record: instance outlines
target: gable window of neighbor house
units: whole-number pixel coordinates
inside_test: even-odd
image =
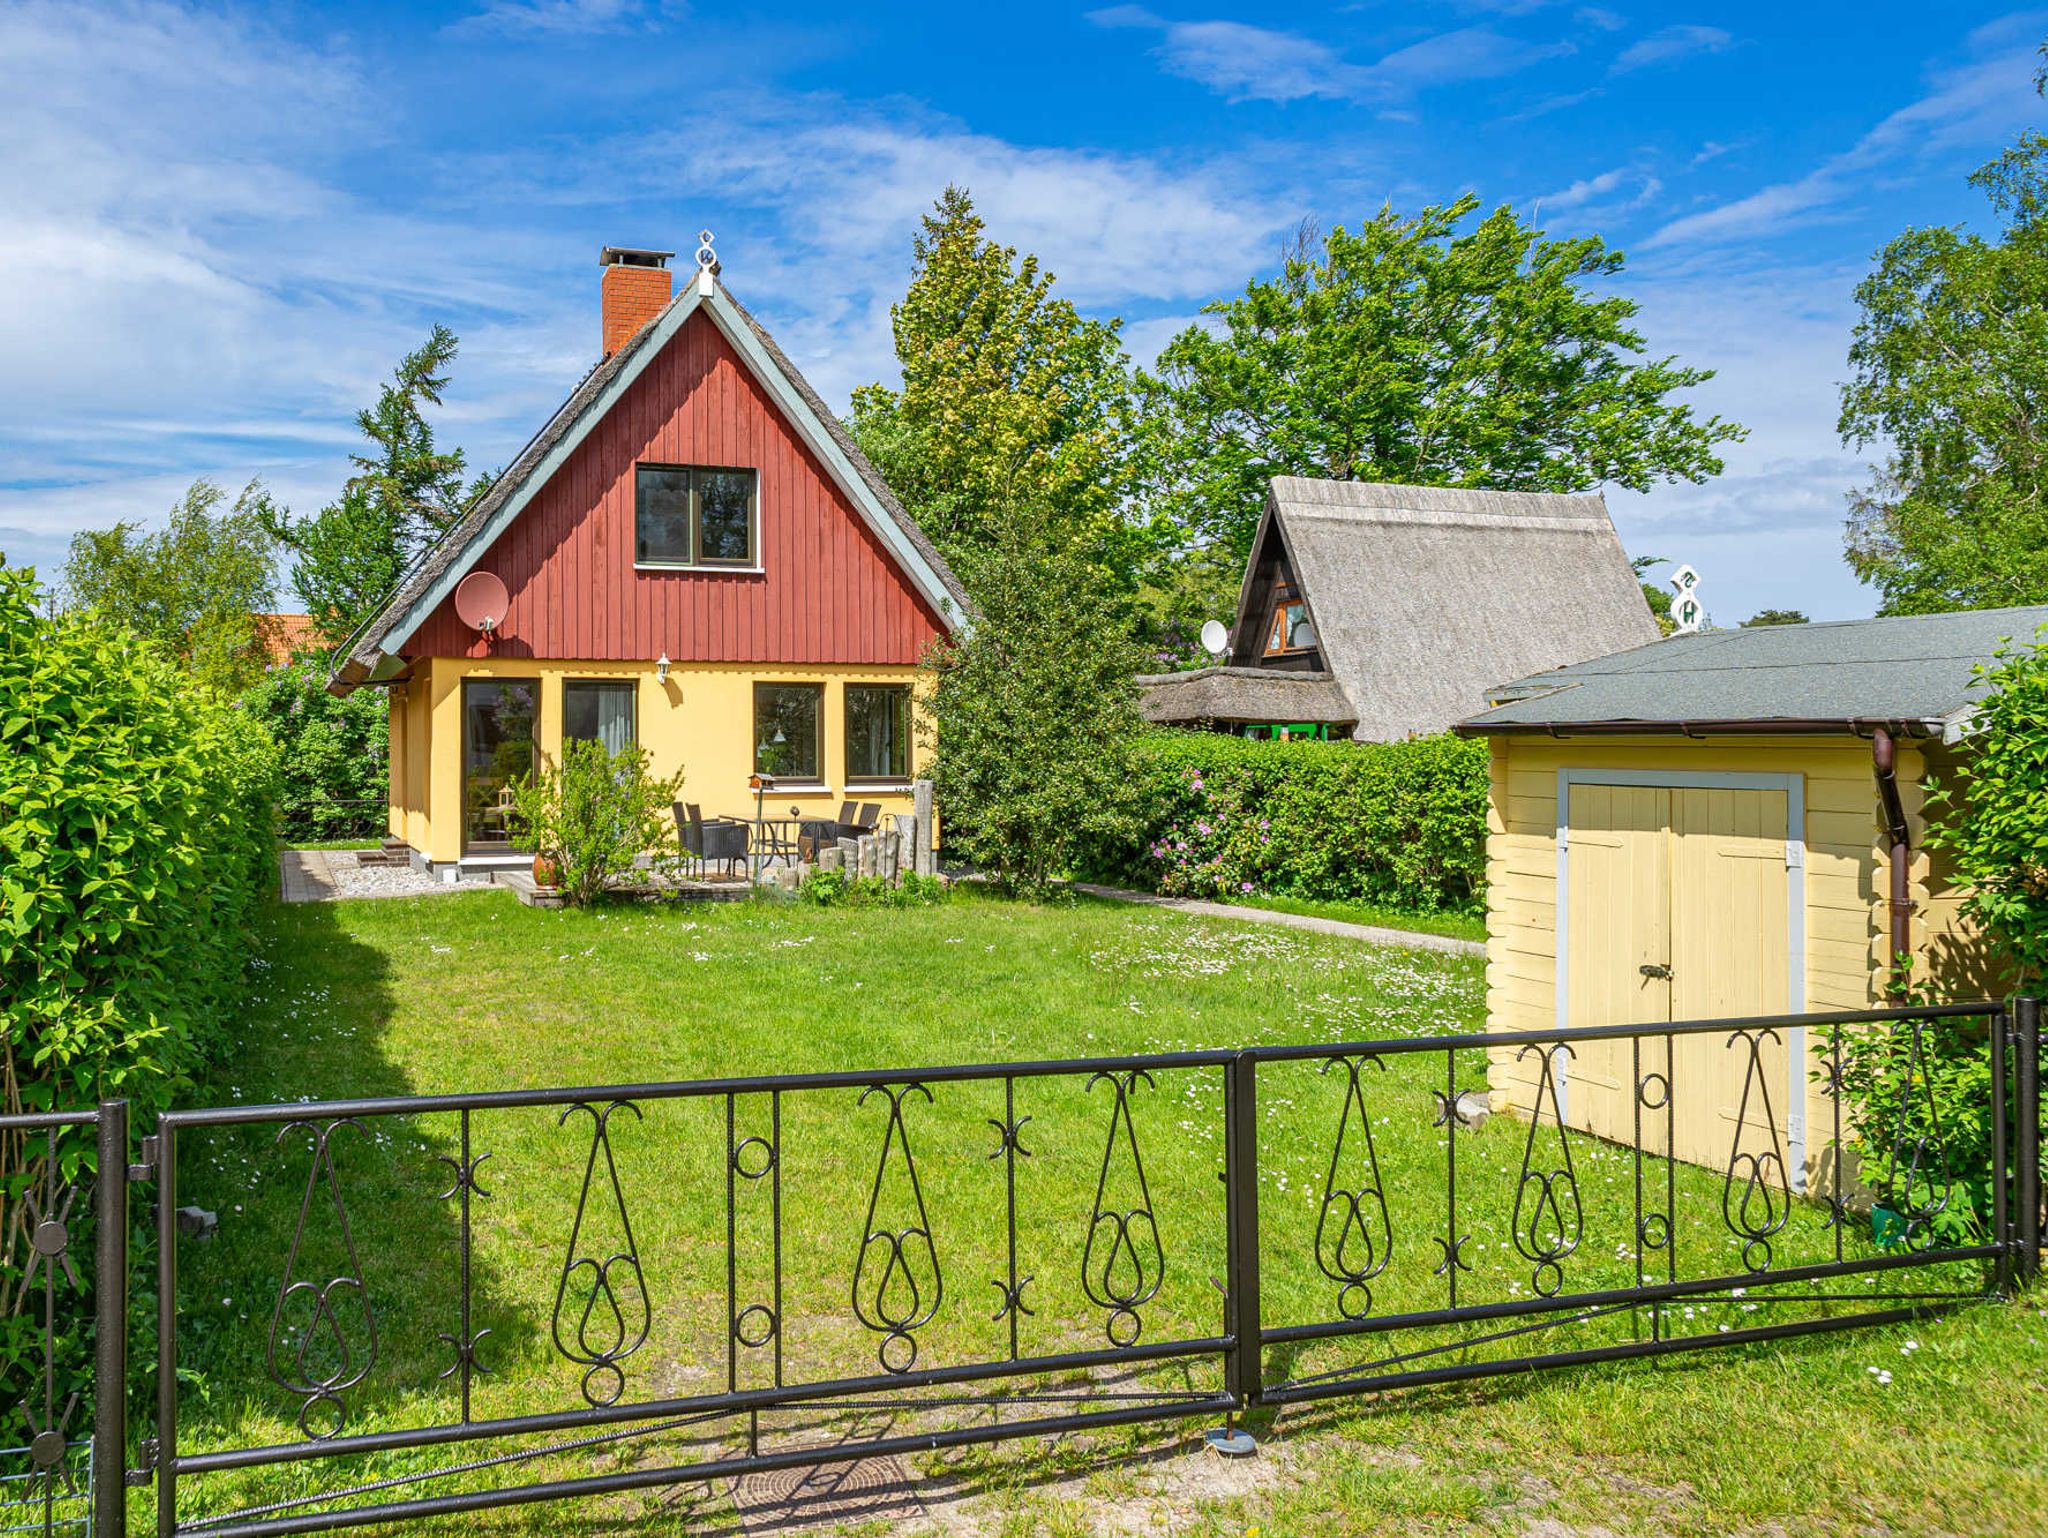
[[[1274,611],[1264,653],[1271,655],[1314,648],[1316,641],[1306,604],[1291,585],[1283,584],[1276,590]]]
[[[756,684],[754,690],[754,771],[786,782],[821,782],[820,752],[824,688],[823,684]]]
[[[642,566],[685,567],[752,567],[757,565],[758,475],[750,469],[642,464],[636,467],[635,562]]]
[[[563,685],[563,714],[562,733],[564,740],[598,741],[614,756],[636,741],[636,685],[629,682],[571,681]]]
[[[908,685],[850,685],[845,686],[846,780],[848,784],[901,781],[908,778],[911,693]]]

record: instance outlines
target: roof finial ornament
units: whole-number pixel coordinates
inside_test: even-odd
[[[699,232],[699,245],[695,254],[698,268],[697,286],[700,294],[708,296],[712,289],[712,284],[720,269],[718,259],[713,246],[713,232],[707,228]]]
[[[1701,631],[1705,618],[1705,609],[1695,593],[1700,576],[1690,564],[1683,564],[1676,569],[1671,578],[1674,599],[1671,610],[1676,634],[1691,634]]]

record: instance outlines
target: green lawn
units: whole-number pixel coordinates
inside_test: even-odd
[[[277,909],[246,1048],[203,1097],[215,1103],[632,1082],[765,1072],[861,1069],[1439,1033],[1479,1024],[1480,962],[1093,902],[1036,910],[966,895],[935,909],[886,912],[756,904],[548,914],[487,893]],[[1458,1531],[1480,1519],[1508,1532],[2048,1531],[2048,1448],[2037,1406],[2048,1386],[2039,1315],[2011,1305],[1905,1328],[1380,1396],[1260,1417],[1261,1457],[1238,1465],[1178,1454],[1205,1422],[923,1457],[935,1514],[982,1533]],[[221,1212],[221,1237],[181,1253],[184,1449],[292,1439],[296,1404],[265,1381],[265,1341],[309,1166],[306,1138],[259,1128],[195,1133],[180,1141],[180,1198]],[[350,1433],[447,1418],[457,1225],[443,1190],[458,1126],[442,1114],[337,1133],[332,1147],[379,1339],[375,1368],[348,1396]],[[557,1284],[590,1142],[590,1116],[520,1108],[472,1117],[483,1188],[474,1208],[480,1417],[574,1406],[581,1374],[551,1346]],[[614,1113],[610,1140],[645,1277],[649,1341],[625,1361],[628,1399],[710,1392],[725,1386],[726,1104],[722,1097]],[[838,1090],[784,1095],[781,1108],[785,1346],[791,1378],[873,1370],[876,1342],[846,1303],[887,1107]],[[1006,1260],[1001,1160],[990,1162],[1001,1085],[943,1084],[903,1105],[946,1290],[938,1316],[918,1334],[921,1364],[1001,1356],[1007,1324],[992,1319]],[[1081,1294],[1083,1247],[1111,1109],[1109,1088],[1053,1078],[1017,1081],[1019,1247],[1035,1314],[1020,1321],[1023,1353],[1101,1346],[1106,1315]],[[1222,1253],[1220,1077],[1202,1069],[1162,1072],[1130,1098],[1167,1266],[1158,1295],[1141,1309],[1146,1342],[1216,1330]],[[1314,1266],[1314,1229],[1343,1083],[1306,1062],[1261,1073],[1264,1315],[1276,1325],[1331,1317],[1336,1289]],[[1437,1306],[1443,1135],[1431,1122],[1439,1056],[1397,1059],[1364,1081],[1394,1236],[1394,1261],[1374,1283],[1376,1312]],[[1461,1227],[1475,1239],[1460,1299],[1528,1297],[1532,1268],[1507,1239],[1526,1127],[1501,1117],[1459,1140]],[[460,1531],[564,1532],[630,1518],[649,1531],[734,1531],[734,1506],[722,1487],[464,1518]],[[1586,1237],[1564,1264],[1573,1288],[1631,1280],[1632,1160],[1575,1136]],[[460,1448],[195,1481],[186,1516],[302,1495],[328,1484],[417,1473],[470,1454]],[[431,1483],[428,1490],[711,1456],[723,1428],[696,1427]],[[1730,1265],[1716,1178],[1677,1174],[1679,1222],[1701,1264]],[[735,1237],[742,1301],[770,1295],[766,1192],[743,1187]],[[292,1276],[325,1279],[345,1267],[323,1191]],[[1824,1258],[1830,1241],[1805,1209],[1777,1241],[1781,1262]],[[285,1314],[281,1359],[334,1360],[308,1315]],[[583,1245],[609,1254],[622,1240],[615,1207],[595,1202]],[[893,1153],[880,1216],[896,1228],[910,1220],[899,1151]],[[1755,1323],[1744,1304],[1701,1304],[1684,1330]],[[1213,1387],[1206,1362],[1147,1374],[1153,1387]],[[734,1102],[736,1137],[768,1132],[766,1096]],[[1352,1358],[1325,1345],[1270,1367],[1302,1373]],[[1628,1338],[1619,1318],[1575,1326],[1570,1345]],[[741,1386],[765,1381],[763,1354],[741,1352]],[[1131,1173],[1119,1156],[1111,1196],[1130,1206]],[[1481,1082],[1483,1059],[1459,1061],[1460,1084]]]

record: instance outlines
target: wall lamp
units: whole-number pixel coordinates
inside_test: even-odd
[[[658,657],[655,667],[657,682],[666,683],[671,665],[669,658],[665,652]]]

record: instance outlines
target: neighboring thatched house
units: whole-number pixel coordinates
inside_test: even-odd
[[[1384,741],[1442,731],[1484,707],[1499,680],[1535,673],[1655,640],[1659,633],[1600,496],[1451,489],[1282,477],[1272,482],[1222,664],[1193,671],[1140,677],[1148,719],[1262,736],[1275,729]]]

